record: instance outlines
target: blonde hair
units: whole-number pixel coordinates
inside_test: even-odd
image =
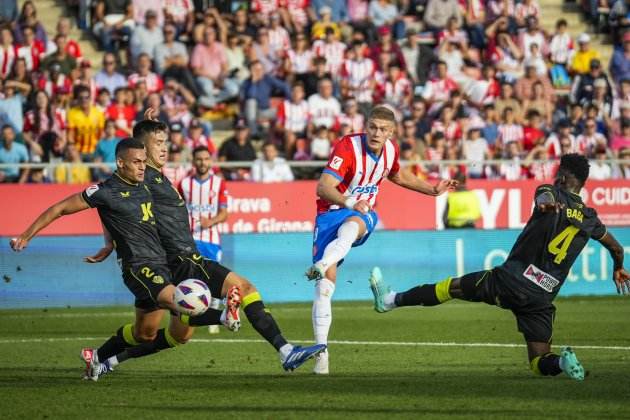
[[[369,115],[369,120],[377,119],[382,120],[388,121],[394,123],[396,123],[395,115],[393,111],[387,107],[383,106],[375,106],[371,111]]]

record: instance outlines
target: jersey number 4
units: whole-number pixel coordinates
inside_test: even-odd
[[[566,258],[568,249],[575,236],[579,232],[579,228],[572,225],[570,225],[561,232],[554,238],[551,241],[548,245],[548,251],[553,255],[555,255],[554,263],[559,264]]]

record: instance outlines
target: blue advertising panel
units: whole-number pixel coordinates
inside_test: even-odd
[[[404,290],[417,284],[434,282],[445,278],[492,267],[501,263],[507,255],[520,230],[459,230],[455,231],[376,231],[365,245],[351,250],[339,273],[335,299],[344,300],[363,300],[371,298],[367,282],[370,269],[375,265],[380,266],[386,278],[396,290]],[[24,252],[15,254],[7,246],[9,238],[0,237],[0,308],[71,306],[131,305],[134,300],[123,284],[114,256],[100,264],[87,264],[82,261],[83,257],[92,254],[102,246],[103,238],[97,236],[37,237]],[[253,281],[267,302],[286,302],[311,301],[313,293],[313,284],[307,281],[303,274],[311,262],[311,235],[304,233],[284,233],[280,234],[240,234],[223,236],[224,264]],[[565,295],[608,295],[616,293],[612,279],[612,262],[606,250],[597,242],[591,240],[576,262],[560,294]],[[630,228],[610,229],[625,247],[626,254],[630,254]]]

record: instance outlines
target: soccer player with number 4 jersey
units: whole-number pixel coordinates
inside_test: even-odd
[[[586,206],[578,193],[584,185],[589,173],[589,164],[584,156],[577,154],[563,155],[554,185],[542,185],[535,191],[535,207],[532,215],[514,245],[506,261],[501,265],[489,270],[467,274],[458,278],[448,278],[436,284],[425,284],[401,293],[395,293],[383,282],[381,271],[376,267],[371,271],[370,284],[374,297],[374,305],[376,312],[386,312],[400,306],[435,306],[454,298],[476,302],[482,302],[512,311],[516,318],[518,329],[523,335],[527,344],[530,366],[533,372],[547,376],[554,376],[563,372],[571,378],[580,381],[584,379],[585,371],[571,347],[564,347],[559,354],[551,352],[552,330],[555,313],[553,301],[569,273],[570,269],[590,238],[598,241],[609,251],[614,263],[613,279],[619,294],[630,294],[630,275],[623,267],[624,249],[600,221],[595,210]]]
[[[320,179],[317,188],[318,200],[313,245],[313,264],[306,273],[309,280],[316,280],[314,301],[312,314],[315,339],[317,344],[327,345],[328,335],[332,320],[331,299],[334,292],[338,267],[353,246],[359,246],[365,243],[377,224],[378,218],[374,208],[381,183],[385,178],[405,188],[428,195],[437,196],[457,185],[457,181],[443,180],[434,186],[410,174],[400,170],[398,145],[392,138],[396,124],[394,113],[388,107],[380,106],[372,110],[368,120],[367,133],[352,134],[344,137],[338,142]],[[329,356],[326,350],[317,356],[314,372],[318,374],[329,374]]]

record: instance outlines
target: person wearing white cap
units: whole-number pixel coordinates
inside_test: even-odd
[[[590,64],[592,59],[600,59],[600,52],[590,46],[591,37],[586,33],[581,33],[577,39],[578,44],[578,48],[571,61],[570,69],[573,73],[582,74],[588,73],[590,70]]]

